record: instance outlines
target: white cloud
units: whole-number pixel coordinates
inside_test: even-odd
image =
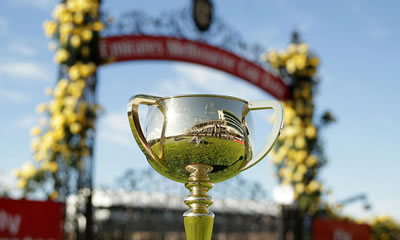
[[[37,55],[37,50],[25,44],[21,43],[13,43],[8,46],[8,50],[12,53],[14,53],[19,54],[23,56],[32,57]]]
[[[19,197],[21,196],[21,192],[17,187],[17,182],[15,177],[13,176],[12,171],[8,170],[0,169],[0,191],[3,190],[7,192],[9,197],[16,198],[14,197]]]
[[[1,17],[0,18],[0,36],[5,35],[7,34],[8,30],[8,24],[7,20]]]
[[[35,123],[37,123],[39,117],[37,115],[29,114],[31,115],[26,115],[22,117],[17,121],[15,126],[19,128],[28,129],[34,126]]]
[[[130,129],[128,119],[126,113],[121,112],[121,113],[114,112],[106,115],[100,119],[99,124],[98,130],[99,128],[99,138],[105,141],[116,144],[121,145],[132,147],[133,142],[132,135],[129,130]]]
[[[267,94],[246,82],[242,80],[232,77],[225,73],[209,68],[201,66],[188,64],[182,64],[174,64],[174,70],[176,71],[177,77],[170,79],[165,79],[156,90],[157,94],[162,96],[171,95],[187,94],[202,93],[224,95],[234,96],[248,100],[261,99],[267,98]]]
[[[0,63],[0,75],[6,75],[10,77],[22,79],[33,79],[43,81],[48,81],[52,78],[47,68],[37,63],[29,61],[12,61],[14,62]]]
[[[0,170],[0,185],[9,189],[11,189],[15,187],[16,186],[16,182],[15,178],[12,173],[13,172],[9,171]]]
[[[24,6],[37,8],[43,10],[47,10],[50,8],[54,8],[52,7],[56,6],[57,2],[56,0],[8,0],[9,4]]]
[[[29,96],[20,91],[17,91],[9,89],[0,88],[0,99],[12,102],[17,102],[19,103],[26,102],[29,100]]]

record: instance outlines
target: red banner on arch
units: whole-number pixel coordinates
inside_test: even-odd
[[[185,39],[163,36],[139,35],[129,35],[127,36],[118,36],[103,38],[100,41],[100,57],[103,63],[136,60],[168,60],[188,62],[194,63],[206,66],[226,72],[245,80],[268,92],[277,99],[287,99],[289,90],[285,83],[279,77],[275,76],[260,66],[242,57],[217,47],[202,42]]]

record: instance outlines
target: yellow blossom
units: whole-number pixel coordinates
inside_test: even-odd
[[[69,35],[73,32],[74,27],[72,23],[65,23],[60,25],[60,34],[65,37]]]
[[[310,59],[309,62],[311,66],[316,67],[319,65],[319,59],[316,57],[314,57]]]
[[[61,13],[59,18],[60,22],[65,23],[71,23],[72,21],[72,14],[67,11]]]
[[[99,31],[103,30],[104,26],[104,24],[102,22],[98,21],[94,23],[93,22],[92,28],[93,26],[93,30],[98,31]]]
[[[288,54],[294,54],[296,52],[297,48],[296,44],[290,44],[288,47],[288,51],[287,49]]]
[[[79,123],[75,123],[77,122],[73,123],[70,125],[70,130],[72,134],[76,134],[80,132],[82,128],[81,124]]]
[[[65,122],[65,118],[62,114],[58,114],[54,116],[53,116],[51,120],[51,126],[54,128],[62,128]]]
[[[316,191],[320,188],[320,184],[317,181],[313,180],[307,185],[307,191],[312,192]]]
[[[75,27],[73,31],[73,34],[77,35],[81,35],[81,33],[83,29],[80,27]]]
[[[58,168],[58,164],[56,162],[52,161],[45,161],[47,162],[43,162],[41,166],[42,170],[46,171],[50,171],[50,172],[54,173],[56,172]]]
[[[296,70],[296,63],[294,59],[289,59],[286,63],[286,68],[288,72],[289,73],[294,73]]]
[[[49,107],[50,112],[54,114],[60,112],[62,105],[62,101],[58,99],[55,99],[50,102]]]
[[[21,177],[25,178],[26,179],[30,178],[35,175],[37,171],[35,167],[32,163],[28,162],[23,165],[20,173]]]
[[[37,136],[41,134],[41,129],[38,127],[33,127],[30,132],[32,136]]]
[[[76,12],[74,18],[74,22],[77,24],[82,24],[84,20],[84,14],[81,12]]]
[[[51,146],[55,143],[55,139],[53,133],[51,132],[47,132],[47,133],[43,135],[42,140],[42,146],[43,148],[47,148]]]
[[[25,179],[19,179],[17,183],[17,187],[21,189],[25,188],[27,183]]]
[[[297,55],[293,57],[294,61],[295,61],[296,67],[299,70],[301,70],[305,68],[306,64],[307,57],[304,55]]]
[[[36,152],[37,151],[39,150],[40,144],[40,138],[34,138],[31,142],[31,147],[32,151]]]
[[[62,48],[58,50],[55,55],[54,60],[59,63],[62,63],[66,61],[69,57],[69,53],[66,49]]]
[[[36,110],[38,113],[42,113],[46,111],[47,107],[47,105],[43,103],[42,103],[38,105],[36,109]]]
[[[74,111],[70,110],[64,110],[64,114],[69,124],[70,123],[77,121],[77,116]]]
[[[298,45],[297,49],[300,54],[307,54],[308,48],[307,44],[303,43],[302,43]]]
[[[81,66],[80,64],[79,70],[80,74],[83,78],[87,78],[90,74],[90,69],[88,65],[86,64],[82,64]]]
[[[53,12],[53,17],[57,19],[60,18],[61,14],[62,14],[67,11],[67,9],[65,5],[66,4],[58,4],[55,8]]]
[[[65,107],[69,108],[73,108],[72,109],[76,106],[78,99],[72,96],[69,96],[64,98],[64,103]]]
[[[301,130],[298,127],[292,126],[289,125],[289,126],[286,127],[286,126],[283,128],[281,136],[284,137],[292,137],[296,135],[297,135],[297,133]]]
[[[85,83],[83,80],[76,80],[75,82],[71,83],[69,87],[68,86],[68,91],[72,96],[73,97],[77,99],[81,97],[83,93],[83,90],[86,84]]]
[[[57,191],[53,191],[49,196],[50,199],[55,200],[58,198],[59,194]]]
[[[303,174],[305,174],[307,171],[307,167],[303,164],[299,164],[297,168],[297,171]]]
[[[285,124],[289,124],[292,120],[295,115],[295,113],[294,109],[290,107],[286,107],[285,110],[285,120],[284,118]]]
[[[82,31],[81,36],[84,41],[90,41],[92,38],[92,31],[90,29],[86,29]]]
[[[305,131],[306,136],[311,139],[314,139],[316,135],[317,131],[315,127],[311,125],[307,127]]]
[[[311,93],[311,89],[307,87],[304,87],[301,92],[301,95],[305,98],[310,98],[312,96]]]
[[[296,148],[301,149],[306,147],[306,141],[304,137],[302,136],[298,136],[297,138],[296,136],[295,144]]]
[[[57,28],[57,23],[52,21],[45,21],[43,26],[45,31],[45,35],[48,37],[52,37],[55,33]]]
[[[75,34],[71,36],[70,42],[72,47],[77,48],[81,46],[81,39],[79,35],[75,35]]]
[[[293,180],[297,182],[299,182],[303,180],[304,173],[298,171],[297,170],[294,174]]]
[[[38,153],[35,153],[33,157],[33,159],[37,162],[41,161],[42,159],[42,154]]]
[[[307,151],[303,150],[298,151],[296,152],[294,157],[297,163],[303,163],[305,160],[307,156]]]
[[[65,92],[65,88],[64,88],[57,86],[55,90],[54,91],[54,95],[56,98],[60,98],[64,97]]]
[[[315,166],[316,162],[317,164],[317,160],[316,156],[312,155],[310,155],[306,160],[306,162],[305,162],[308,167],[312,167]]]
[[[299,194],[303,193],[305,189],[305,188],[303,183],[297,183],[295,186],[295,192]]]
[[[271,63],[269,64],[276,65],[278,62],[278,54],[274,51],[270,51],[267,56],[267,60]]]
[[[79,65],[77,64],[74,65],[69,68],[69,75],[72,80],[76,80],[80,78],[80,76]]]
[[[55,140],[60,140],[64,138],[65,134],[65,133],[64,129],[60,127],[61,128],[57,128],[54,132],[53,135]]]
[[[59,80],[56,87],[61,89],[65,90],[65,89],[68,85],[68,80],[64,78],[63,78]]]
[[[50,162],[49,163],[48,168],[50,172],[55,173],[58,169],[58,164],[56,162],[52,161]]]

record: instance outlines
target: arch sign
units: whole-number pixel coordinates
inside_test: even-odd
[[[275,76],[260,66],[240,56],[217,47],[207,44],[203,42],[167,36],[141,35],[127,35],[125,36],[116,36],[101,38],[99,48],[100,54],[100,58],[103,63],[128,61],[137,60],[167,60],[188,62],[206,66],[226,72],[247,81],[252,84],[266,91],[276,98],[282,100],[288,98],[289,88],[280,78]]]

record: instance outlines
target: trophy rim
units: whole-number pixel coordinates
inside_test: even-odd
[[[157,101],[157,102],[169,99],[179,98],[188,97],[212,97],[229,99],[234,100],[240,101],[246,104],[248,104],[248,101],[238,97],[229,96],[227,95],[209,94],[186,94],[182,95],[170,96],[164,97],[160,97]]]

